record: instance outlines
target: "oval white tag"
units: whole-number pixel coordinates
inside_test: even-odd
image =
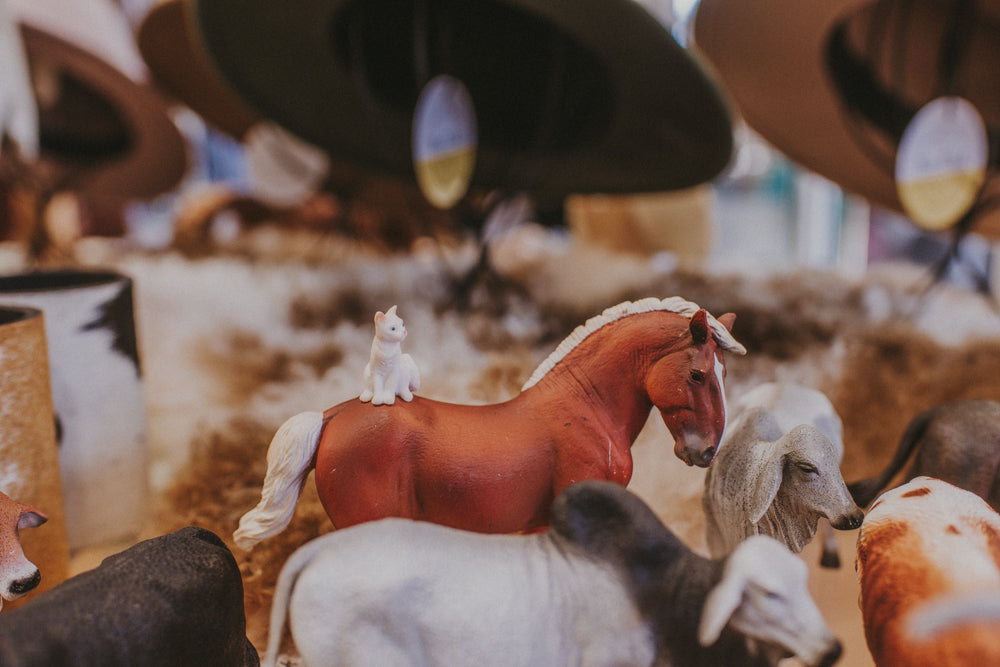
[[[975,203],[985,178],[988,161],[988,141],[985,125],[975,107],[965,99],[957,97],[940,97],[923,106],[904,131],[897,153],[895,169],[897,191],[905,213],[921,227],[934,231],[946,229],[956,223]]]
[[[447,209],[455,205],[467,192],[474,168],[477,143],[477,130],[475,114],[471,98],[465,86],[457,79],[448,75],[438,75],[424,87],[417,102],[412,129],[412,154],[418,185],[428,201],[438,208]]]

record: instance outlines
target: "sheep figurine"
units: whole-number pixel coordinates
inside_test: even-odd
[[[742,541],[751,535],[764,534],[783,541],[796,554],[814,537],[821,520],[829,520],[834,529],[853,530],[861,524],[863,513],[850,496],[840,471],[842,452],[839,419],[822,393],[803,387],[769,383],[753,390],[734,406],[734,416],[715,460],[708,470],[702,499],[706,517],[706,538],[710,553],[717,558],[729,553]],[[835,541],[824,548],[823,565],[836,566],[839,562]]]
[[[913,418],[902,435],[895,454],[884,470],[872,478],[856,481],[847,486],[859,506],[867,506],[881,492],[912,458],[912,463],[904,475],[904,481],[920,476],[932,476],[974,493],[985,499],[996,511],[1000,511],[1000,402],[984,399],[946,402],[923,411]]]
[[[859,533],[856,567],[861,588],[860,603],[866,640],[875,664],[899,667],[919,666],[986,665],[1000,664],[1000,640],[995,623],[973,623],[956,630],[948,619],[956,609],[956,600],[987,594],[1000,598],[1000,516],[978,495],[937,479],[921,476],[882,494],[869,509]],[[933,627],[940,628],[930,636],[914,637],[914,630],[922,632]]]
[[[287,619],[304,667],[387,664],[480,665],[774,665],[782,658],[796,654],[809,665],[831,665],[842,651],[808,592],[806,565],[779,543],[763,536],[747,541],[726,560],[708,560],[687,549],[638,497],[610,481],[589,481],[575,484],[560,494],[552,510],[552,529],[531,535],[483,535],[425,522],[389,518],[336,531],[305,544],[284,564],[275,593],[265,665],[275,667]]]

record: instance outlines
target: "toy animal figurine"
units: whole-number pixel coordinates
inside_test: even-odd
[[[1000,517],[980,496],[943,481],[921,476],[882,494],[870,507],[860,530],[856,568],[861,586],[860,600],[866,640],[876,666],[904,667],[930,665],[943,666],[1000,664],[1000,638],[993,624],[974,624],[956,633],[945,632],[930,641],[913,641],[908,631],[912,617],[925,611],[930,604],[947,604],[957,596],[992,592],[1000,597]]]
[[[761,536],[746,541],[724,561],[707,560],[686,548],[638,497],[613,482],[587,481],[568,487],[554,504],[549,532],[530,535],[483,535],[405,519],[388,519],[330,533],[304,545],[287,560],[276,586],[265,666],[274,667],[287,618],[304,667],[405,664],[454,665],[674,665],[686,667],[729,665],[776,665],[779,659],[795,654],[808,665],[832,665],[842,651],[808,592],[806,565],[775,540]]]
[[[907,461],[912,458],[912,463],[904,476],[904,481],[919,476],[931,476],[977,494],[988,502],[995,510],[1000,511],[1000,402],[982,399],[956,401],[941,404],[921,412],[910,422],[902,436],[893,458],[882,472],[874,477],[849,484],[848,487],[858,505],[866,506],[882,491],[903,468]]]
[[[241,548],[248,549],[262,539],[281,532],[290,521],[308,472],[314,467],[318,495],[337,529],[390,516],[419,519],[479,532],[510,533],[546,527],[553,498],[572,483],[587,479],[606,479],[626,486],[632,475],[631,446],[655,406],[675,440],[674,453],[688,464],[706,466],[712,461],[726,422],[723,350],[746,353],[729,331],[736,316],[729,314],[717,320],[691,302],[675,297],[621,303],[577,327],[536,370],[518,395],[503,403],[481,406],[452,404],[419,397],[388,410],[351,399],[322,412],[305,412],[291,418],[276,432],[267,454],[268,466],[260,503],[243,517],[234,537]]]
[[[41,575],[37,567],[26,558],[19,540],[19,530],[38,526],[46,522],[49,518],[39,510],[27,504],[17,502],[4,493],[0,491],[0,607],[3,600],[11,601],[21,597],[36,588],[41,580]]]
[[[734,402],[730,423],[715,461],[706,475],[703,503],[706,515],[706,536],[711,555],[718,557],[730,552],[741,541],[752,534],[765,534],[780,540],[794,552],[800,552],[822,525],[844,530],[860,527],[864,515],[851,498],[840,471],[843,448],[841,422],[829,401],[820,391],[790,383],[763,383]],[[821,565],[839,567],[836,538],[825,541]]]
[[[1000,590],[992,589],[979,592],[951,594],[934,598],[916,607],[907,615],[905,627],[909,641],[916,643],[951,641],[963,641],[956,638],[948,638],[949,633],[977,632],[981,636],[984,628],[1000,645]],[[997,659],[984,661],[978,664],[997,663]],[[1000,655],[1000,648],[995,654]]]
[[[96,666],[162,667],[173,665],[228,667],[256,667],[260,662],[256,651],[247,638],[242,577],[233,555],[216,535],[201,528],[189,527],[138,544],[103,561],[98,568],[84,572],[37,596],[28,604],[0,615],[0,665],[7,667],[71,667]]]
[[[397,395],[407,402],[413,399],[413,391],[419,390],[420,382],[419,371],[411,356],[401,351],[401,344],[408,334],[402,319],[398,316],[395,304],[385,313],[378,311],[374,318],[376,330],[372,345],[370,359],[363,371],[364,388],[359,398],[363,402],[371,401],[373,405],[394,404]]]

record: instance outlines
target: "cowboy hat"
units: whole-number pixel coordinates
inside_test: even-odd
[[[213,127],[238,140],[242,140],[250,128],[260,120],[259,116],[220,75],[211,64],[200,40],[193,30],[193,26],[183,0],[159,0],[140,20],[136,33],[136,40],[140,54],[152,73],[154,81],[163,91],[189,107]]]
[[[162,97],[147,84],[148,73],[138,54],[130,27],[119,9],[108,0],[9,0],[10,15],[20,26],[29,65],[39,117],[41,159],[56,165],[63,175],[63,186],[100,198],[106,197],[120,200],[152,198],[177,186],[187,169],[187,159],[184,140],[168,114],[168,108]]]
[[[673,190],[704,182],[719,173],[728,161],[732,144],[729,116],[720,93],[697,61],[673,40],[666,28],[632,0],[580,0],[569,4],[542,0],[443,0],[423,3],[386,0],[309,0],[281,4],[268,0],[187,0],[208,53],[223,76],[257,111],[336,157],[413,181],[410,147],[411,118],[421,87],[436,73],[449,73],[466,84],[474,102],[479,134],[473,186],[529,191],[537,195],[560,197],[573,192],[628,192]]]
[[[694,22],[694,47],[712,63],[746,123],[792,160],[884,208],[903,212],[894,177],[896,151],[904,131],[921,107],[937,97],[954,94],[972,102],[993,138],[1000,129],[1000,86],[995,74],[1000,57],[1000,2],[994,0],[788,0],[701,0]],[[1000,213],[984,206],[981,214],[971,219],[973,231],[1000,238]],[[1000,194],[999,180],[988,176],[978,201],[984,202]]]

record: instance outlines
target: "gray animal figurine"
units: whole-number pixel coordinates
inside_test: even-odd
[[[978,399],[943,403],[919,413],[910,423],[903,434],[893,458],[882,472],[873,477],[851,483],[847,486],[858,505],[866,507],[884,490],[912,457],[912,463],[903,476],[903,482],[919,476],[931,476],[972,492],[987,501],[995,511],[1000,511],[1000,403],[992,400]]]
[[[0,666],[15,667],[256,667],[259,663],[257,652],[247,638],[242,579],[237,563],[223,542],[212,532],[190,526],[167,535],[147,540],[104,560],[97,568],[68,579],[22,607],[0,615]]]
[[[269,646],[263,664],[274,667],[287,620],[304,666],[397,665],[680,665],[772,665],[794,653],[809,665],[831,665],[842,651],[808,592],[806,565],[775,540],[763,536],[746,541],[726,560],[706,560],[686,548],[638,497],[610,481],[587,481],[569,487],[556,499],[549,532],[529,535],[484,535],[406,519],[386,519],[343,529],[307,543],[292,555],[281,572],[272,610]]]
[[[706,475],[703,504],[706,514],[706,537],[711,555],[720,557],[730,552],[743,540],[752,535],[761,534],[772,536],[797,553],[813,538],[822,520],[828,520],[835,529],[850,530],[860,526],[864,514],[850,496],[840,471],[842,452],[839,419],[822,393],[804,387],[768,383],[753,390],[733,409],[736,414],[716,458]],[[834,547],[826,546],[823,564],[829,566],[840,564]]]

